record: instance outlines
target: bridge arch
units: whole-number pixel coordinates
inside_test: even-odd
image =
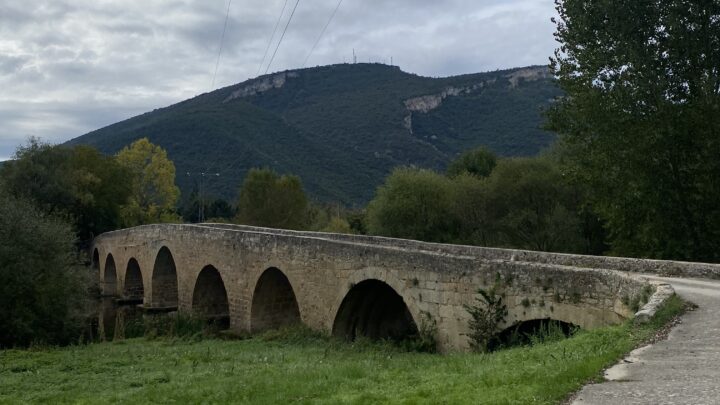
[[[204,318],[211,324],[219,329],[228,329],[230,321],[229,304],[227,292],[226,288],[219,271],[213,265],[207,265],[201,271],[197,277],[193,292],[192,301],[192,309],[194,313]]]
[[[257,282],[252,297],[250,330],[253,332],[259,332],[291,325],[299,324],[301,320],[299,308],[295,293],[289,280],[285,274],[280,270],[274,267],[270,267],[262,273]]]
[[[103,295],[108,296],[115,296],[118,294],[117,287],[117,273],[116,268],[115,261],[112,254],[108,254],[106,258],[103,273],[103,279],[102,291]]]
[[[100,266],[99,252],[97,248],[96,247],[93,251],[91,265],[92,269],[97,270],[99,274]]]
[[[178,304],[178,281],[176,265],[172,254],[168,248],[163,246],[156,255],[151,278],[151,292],[152,306],[156,308],[177,308]]]
[[[564,337],[568,337],[575,333],[581,327],[570,322],[555,319],[549,318],[529,319],[520,321],[508,326],[495,335],[490,341],[488,345],[488,350],[492,351],[506,347],[525,345],[532,343],[530,336],[541,336],[553,338]]]
[[[144,298],[144,285],[142,273],[138,262],[135,258],[131,258],[128,262],[125,274],[123,289],[123,298],[132,301],[138,301],[142,302]]]
[[[388,284],[377,279],[367,279],[352,286],[344,298],[336,314],[333,326],[333,335],[351,340],[361,336],[373,339],[387,339],[399,341],[417,334],[417,326],[409,309],[402,296]]]

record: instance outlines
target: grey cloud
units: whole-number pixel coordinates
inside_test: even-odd
[[[14,56],[0,55],[0,75],[5,75],[15,73],[21,69],[23,65],[27,62],[28,58],[20,56]]]

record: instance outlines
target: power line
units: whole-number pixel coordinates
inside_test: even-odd
[[[267,55],[267,54],[275,36],[278,27],[287,5],[288,1],[289,0],[285,0],[284,4],[281,11],[280,15],[279,15],[274,28],[270,39],[268,43],[262,59],[260,64],[256,73],[256,76],[258,76],[261,70]]]
[[[265,71],[266,74],[269,70],[283,39],[292,19],[300,1],[301,0],[297,0],[295,5],[290,16],[276,47],[268,65]]]
[[[321,32],[304,61],[303,63],[303,67],[305,67],[311,55],[323,36],[326,30],[335,16],[343,0],[339,0],[334,10]]]
[[[229,0],[228,2],[225,19],[222,34],[221,36],[219,49],[217,58],[214,72],[211,87],[211,89],[214,89],[214,85],[216,78],[218,68],[221,54],[228,21],[230,8],[232,1],[233,0]]]

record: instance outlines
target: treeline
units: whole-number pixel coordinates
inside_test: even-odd
[[[367,230],[372,234],[440,242],[549,251],[599,254],[604,251],[603,232],[598,219],[582,208],[582,189],[566,181],[556,159],[550,155],[533,158],[509,158],[499,159],[487,150],[482,148],[465,153],[450,165],[446,174],[410,167],[396,169],[379,189],[367,208]]]
[[[486,149],[481,148],[464,153],[450,164],[445,174],[414,167],[400,167],[392,172],[365,209],[350,210],[338,205],[321,205],[308,200],[299,177],[287,174],[281,175],[269,169],[252,169],[242,184],[235,206],[219,198],[205,204],[204,211],[208,222],[225,222],[288,229],[367,234],[439,242],[563,252],[602,254],[607,248],[604,242],[604,230],[599,219],[584,205],[583,190],[566,179],[555,156],[549,154],[534,158],[499,158]],[[200,200],[194,195],[183,217],[190,222],[197,222]]]
[[[71,148],[43,143],[31,138],[28,143],[17,150],[13,160],[6,162],[0,170],[0,178],[6,191],[12,195],[32,201],[37,207],[48,214],[63,217],[73,224],[80,240],[86,241],[101,233],[120,228],[155,222],[181,221],[175,209],[180,194],[175,182],[175,168],[164,150],[143,138],[122,150],[115,156],[106,156],[90,146],[78,146]]]
[[[81,146],[70,148],[49,145],[32,138],[26,145],[17,149],[14,160],[5,163],[0,170],[0,289],[0,347],[25,346],[32,344],[67,344],[81,338],[89,316],[94,309],[89,301],[97,276],[87,271],[83,248],[94,235],[119,228],[147,223],[180,220],[174,210],[179,193],[175,183],[175,168],[162,149],[142,138],[113,156],[105,156],[91,147]]]

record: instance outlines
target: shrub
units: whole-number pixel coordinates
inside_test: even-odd
[[[470,339],[470,345],[472,350],[480,352],[486,352],[491,339],[496,334],[498,327],[505,319],[508,313],[506,305],[503,303],[502,296],[498,295],[493,287],[487,291],[478,288],[479,297],[476,297],[476,305],[464,306],[471,316],[469,324],[470,333],[468,335]]]

